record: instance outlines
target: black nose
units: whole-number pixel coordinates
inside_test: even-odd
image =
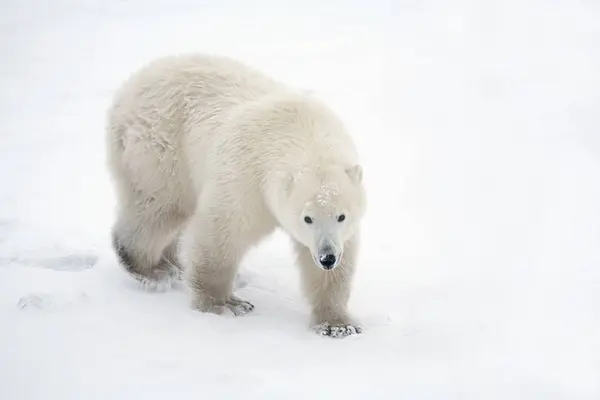
[[[319,260],[324,269],[328,270],[332,268],[335,264],[336,263],[336,259],[335,255],[331,254],[325,254],[327,255],[320,256]]]

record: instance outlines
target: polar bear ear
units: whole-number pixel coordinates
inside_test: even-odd
[[[356,165],[346,169],[346,172],[350,178],[354,183],[358,185],[358,184],[362,183],[363,175],[363,171],[361,165],[358,164]]]

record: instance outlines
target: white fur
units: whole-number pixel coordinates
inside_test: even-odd
[[[296,246],[304,290],[313,307],[313,327],[320,333],[342,336],[360,331],[350,320],[346,308],[358,249],[360,221],[365,211],[365,194],[362,185],[362,172],[355,147],[344,126],[328,107],[311,96],[299,93],[234,60],[202,55],[187,55],[162,58],[151,63],[128,79],[118,93],[109,114],[108,145],[108,164],[117,190],[118,216],[113,229],[114,246],[122,264],[141,282],[168,282],[182,270],[176,256],[178,239],[185,229],[188,235],[189,283],[194,293],[193,306],[198,310],[219,313],[229,310],[238,315],[253,309],[251,304],[234,296],[232,288],[240,260],[249,249],[279,226],[288,232]],[[316,265],[323,250],[337,256],[335,269],[326,271]],[[311,225],[304,221],[306,215],[315,220]],[[347,218],[338,222],[341,213]]]

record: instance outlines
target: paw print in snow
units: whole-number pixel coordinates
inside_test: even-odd
[[[32,293],[21,297],[17,303],[17,307],[22,310],[32,309],[49,311],[50,310],[54,310],[60,306],[64,306],[87,299],[88,295],[82,292],[77,294],[76,298],[69,298],[57,297],[53,295],[45,293]]]

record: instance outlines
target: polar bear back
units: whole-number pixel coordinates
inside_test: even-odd
[[[148,64],[131,76],[123,85],[116,96],[115,105],[111,111],[112,120],[125,119],[131,126],[137,118],[144,129],[150,128],[158,135],[186,133],[227,113],[229,109],[260,97],[281,87],[281,85],[259,72],[235,60],[224,57],[190,55],[163,57]]]
[[[342,124],[327,107],[309,96],[295,92],[258,71],[233,59],[203,55],[167,56],[154,61],[133,74],[122,86],[109,113],[109,141],[110,167],[119,171],[116,175],[130,177],[126,185],[133,185],[142,190],[167,196],[192,206],[206,181],[220,175],[229,179],[234,176],[240,181],[257,183],[266,179],[273,185],[273,179],[263,175],[283,168],[290,172],[297,171],[308,165],[333,163],[348,167],[357,162],[356,151]]]

